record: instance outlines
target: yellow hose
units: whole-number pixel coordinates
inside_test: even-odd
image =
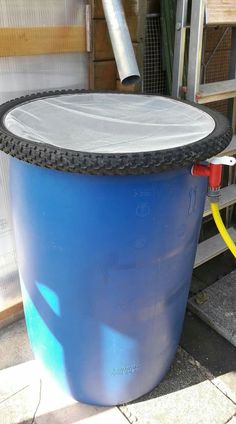
[[[219,209],[218,203],[211,203],[211,208],[214,220],[219,232],[229,249],[232,253],[235,258],[236,258],[236,246],[234,242],[230,236],[223,222],[220,214]]]

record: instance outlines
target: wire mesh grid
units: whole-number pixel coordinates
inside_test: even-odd
[[[204,34],[204,43],[202,61],[202,83],[208,83],[222,81],[230,79],[230,74],[231,46],[231,39],[232,33],[231,28],[222,26],[216,27],[206,27]],[[207,106],[220,112],[227,116],[228,114],[228,100],[219,101],[207,104]]]
[[[143,87],[143,92],[150,94],[166,94],[166,82],[165,73],[162,69],[162,58],[161,35],[161,29],[160,14],[149,14],[146,18],[145,38],[144,55]]]

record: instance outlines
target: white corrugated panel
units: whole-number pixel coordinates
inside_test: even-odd
[[[88,88],[88,58],[86,53],[66,53],[34,56],[0,57],[0,103],[25,94],[53,89],[72,88]],[[35,27],[50,26],[85,25],[85,8],[86,0],[0,0],[0,27]],[[8,183],[8,158],[1,152],[0,157],[0,311],[20,299],[20,290],[15,256],[14,239],[10,215]]]

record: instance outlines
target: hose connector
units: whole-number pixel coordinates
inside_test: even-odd
[[[191,173],[194,176],[204,176],[208,177],[208,196],[211,202],[215,203],[219,202],[222,174],[223,165],[232,166],[236,165],[236,158],[227,156],[223,156],[221,157],[215,157],[209,160],[207,164],[197,164],[192,166]]]
[[[236,165],[236,159],[232,157],[224,156],[222,157],[217,157],[213,158],[205,165],[199,165],[197,164],[193,166],[191,171],[192,175],[197,176],[208,176],[208,195],[210,202],[212,214],[216,225],[221,236],[227,246],[232,253],[236,259],[236,246],[233,239],[231,237],[222,220],[219,209],[219,204],[220,190],[222,175],[222,171],[223,165],[232,166]]]

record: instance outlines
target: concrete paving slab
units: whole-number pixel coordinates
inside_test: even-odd
[[[37,406],[38,400],[38,395],[37,384],[31,385],[24,388],[11,396],[0,404],[0,420],[1,424],[23,424],[28,421],[32,419]]]
[[[0,330],[0,370],[33,359],[33,355],[30,346],[26,330],[25,321],[22,319]]]
[[[185,351],[186,351],[206,369],[211,380],[226,396],[236,403],[236,348],[229,342],[215,331],[198,317],[190,312],[188,312],[185,319],[183,332],[180,344]]]
[[[215,387],[207,378],[189,355],[181,349],[177,353],[176,360],[171,370],[165,379],[159,386],[146,396],[132,403],[121,408],[122,412],[127,416],[131,423],[151,424],[224,424],[236,413],[236,406]]]
[[[39,381],[37,370],[35,366],[35,361],[29,361],[15,366],[9,367],[0,371],[0,404],[9,398],[20,392],[29,386],[35,383],[38,383],[38,379]]]
[[[229,341],[236,347],[236,292],[235,288],[236,284],[236,270],[216,282],[202,292],[204,295],[204,302],[197,303],[196,295],[190,299],[188,304],[191,311],[195,313],[215,330]]]
[[[183,349],[179,350],[175,363],[167,377],[154,391],[136,402],[121,409],[122,413],[116,408],[99,408],[78,403],[62,394],[56,386],[49,380],[44,379],[41,385],[37,367],[32,359],[32,353],[27,338],[24,322],[18,322],[0,332],[0,369],[0,415],[0,424],[30,424],[37,408],[35,424],[74,424],[78,423],[105,424],[127,424],[127,422],[145,424],[224,424],[230,420],[236,412],[235,405],[219,390],[224,390],[222,384],[219,389],[208,380],[207,376],[191,357]]]
[[[214,385],[219,388],[222,393],[223,393],[229,398],[236,404],[236,371],[232,371],[232,372],[227,373],[215,378],[211,380]]]
[[[0,424],[30,424],[37,408],[35,424],[74,424],[82,422],[97,424],[127,424],[127,420],[118,408],[101,408],[83,404],[76,402],[71,398],[65,395],[55,384],[56,383],[45,377],[41,382],[39,372],[39,368],[35,360],[32,360],[33,355],[27,337],[25,323],[21,320],[0,331]]]
[[[180,343],[181,347],[186,351],[212,373],[216,377],[236,370],[236,348],[227,340],[215,331],[197,316],[189,311],[186,315],[184,323],[182,335]]]
[[[193,275],[192,278],[190,289],[190,296],[196,295],[198,292],[204,290],[207,286],[207,284],[203,281],[199,279]]]
[[[216,281],[222,278],[235,270],[236,263],[234,258],[231,252],[227,251],[200,266],[194,269],[193,276],[199,280],[200,284],[197,291],[205,289]],[[212,228],[213,232],[209,232],[208,236],[213,235],[212,236],[216,234],[215,224],[212,222]],[[194,289],[197,289],[196,283]],[[197,281],[194,282],[197,283]]]
[[[236,424],[236,417],[235,416],[229,421],[228,422],[227,424]]]
[[[47,379],[40,380],[36,361],[30,361],[0,371],[0,424],[30,424],[35,414],[35,423],[40,424],[74,424],[83,422],[94,424],[128,424],[127,420],[118,408],[103,408],[79,403],[64,394],[51,380]]]

